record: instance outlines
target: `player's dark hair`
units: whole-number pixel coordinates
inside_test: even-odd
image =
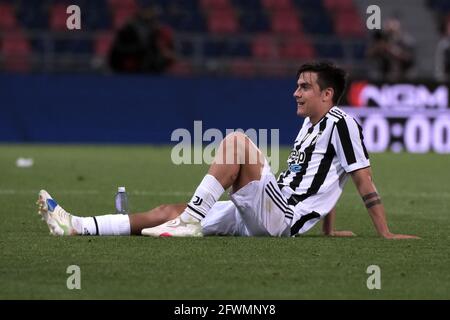
[[[317,73],[318,77],[317,81],[319,86],[321,90],[331,87],[334,91],[333,98],[333,103],[337,105],[342,97],[346,87],[347,77],[347,73],[342,69],[329,62],[315,62],[303,64],[300,68],[297,73],[297,80],[301,73],[308,72],[312,72]]]

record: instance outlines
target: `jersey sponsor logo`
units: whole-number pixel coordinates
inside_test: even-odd
[[[296,150],[292,150],[287,161],[289,171],[295,173],[296,173],[300,172],[303,166],[301,165],[305,162],[306,156],[305,152]]]
[[[287,161],[289,165],[290,164],[297,164],[304,163],[306,157],[305,152],[296,150],[292,150]]]
[[[293,164],[289,165],[289,171],[295,173],[297,173],[301,171],[302,166],[297,164]]]

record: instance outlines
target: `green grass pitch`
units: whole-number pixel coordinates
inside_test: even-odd
[[[48,230],[37,214],[35,203],[38,190],[46,188],[67,211],[84,216],[105,214],[113,212],[113,197],[118,185],[127,186],[132,211],[144,211],[163,203],[186,202],[207,169],[204,165],[172,165],[169,147],[128,146],[0,145],[0,249],[0,299],[450,299],[449,245],[450,223],[450,182],[449,155],[372,154],[371,158],[375,180],[387,210],[388,222],[393,232],[421,235],[421,240],[391,241],[377,237],[368,215],[353,185],[349,182],[337,208],[337,229],[353,230],[358,236],[354,238],[328,238],[321,236],[319,225],[301,238],[255,238],[215,237],[195,239],[182,239],[135,237],[56,237],[48,235]],[[378,265],[381,270],[381,290],[369,290],[365,284],[369,275],[366,271],[369,265]],[[81,290],[67,290],[68,265],[78,265],[81,270]],[[20,157],[34,158],[34,166],[30,168],[17,168],[15,162]],[[289,150],[283,148],[280,161],[284,162]]]

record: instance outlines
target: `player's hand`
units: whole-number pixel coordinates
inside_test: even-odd
[[[398,234],[389,233],[387,234],[382,236],[386,239],[420,239],[420,237],[412,235]]]
[[[353,237],[357,235],[351,231],[333,231],[330,233],[325,235],[335,237]]]

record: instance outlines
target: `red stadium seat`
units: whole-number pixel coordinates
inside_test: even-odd
[[[330,11],[335,11],[333,12],[340,11],[345,11],[355,9],[354,5],[353,0],[323,0],[323,3],[326,8]]]
[[[5,34],[2,40],[1,51],[4,58],[4,69],[8,71],[22,72],[26,72],[30,70],[31,47],[30,44],[23,33],[20,31],[16,31]]]
[[[165,47],[169,47],[173,46],[174,40],[174,32],[172,28],[170,26],[166,25],[161,25],[159,31],[159,43]]]
[[[291,36],[293,37],[288,37],[282,40],[280,47],[280,57],[288,59],[302,59],[306,60],[311,59],[315,57],[315,51],[313,47],[308,39],[303,37],[295,37]]]
[[[261,0],[262,6],[267,10],[289,10],[293,8],[292,1],[290,0]]]
[[[252,52],[252,56],[259,59],[270,59],[277,58],[278,54],[277,45],[275,41],[273,36],[266,34],[260,34],[255,37],[252,41],[251,48]]]
[[[125,7],[118,10],[113,13],[113,27],[116,29],[121,28],[129,19],[133,17],[137,10],[137,8],[133,7]]]
[[[136,10],[138,7],[138,6],[135,0],[108,0],[109,6],[115,11],[121,8],[131,8]]]
[[[365,27],[362,22],[361,18],[356,11],[350,10],[352,11],[338,11],[333,17],[335,29],[336,34],[340,36],[349,37],[363,37],[365,33]]]
[[[256,71],[254,63],[250,60],[238,59],[236,59],[231,62],[230,67],[230,73],[233,75],[240,77],[251,77],[255,75]]]
[[[208,30],[212,33],[236,33],[239,29],[239,24],[235,14],[233,11],[211,11],[208,16]]]
[[[17,22],[13,6],[11,4],[7,3],[0,3],[0,30],[8,30],[17,28]]]
[[[107,56],[111,46],[114,39],[114,34],[111,32],[102,32],[96,36],[94,47],[94,52],[97,57],[101,57],[103,58]]]
[[[302,26],[297,15],[295,11],[289,10],[290,11],[277,11],[272,14],[271,21],[271,28],[273,32],[278,33],[302,33]]]
[[[179,60],[174,63],[167,71],[169,74],[179,76],[191,76],[193,73],[193,69],[192,64],[188,61]]]
[[[67,5],[63,4],[59,3],[61,4],[55,4],[50,7],[50,13],[49,17],[50,21],[50,28],[55,31],[67,31],[66,20],[67,22],[68,15],[66,11],[67,9]]]
[[[108,0],[109,5],[111,9],[113,25],[115,29],[121,28],[138,10],[138,6],[135,0]]]

